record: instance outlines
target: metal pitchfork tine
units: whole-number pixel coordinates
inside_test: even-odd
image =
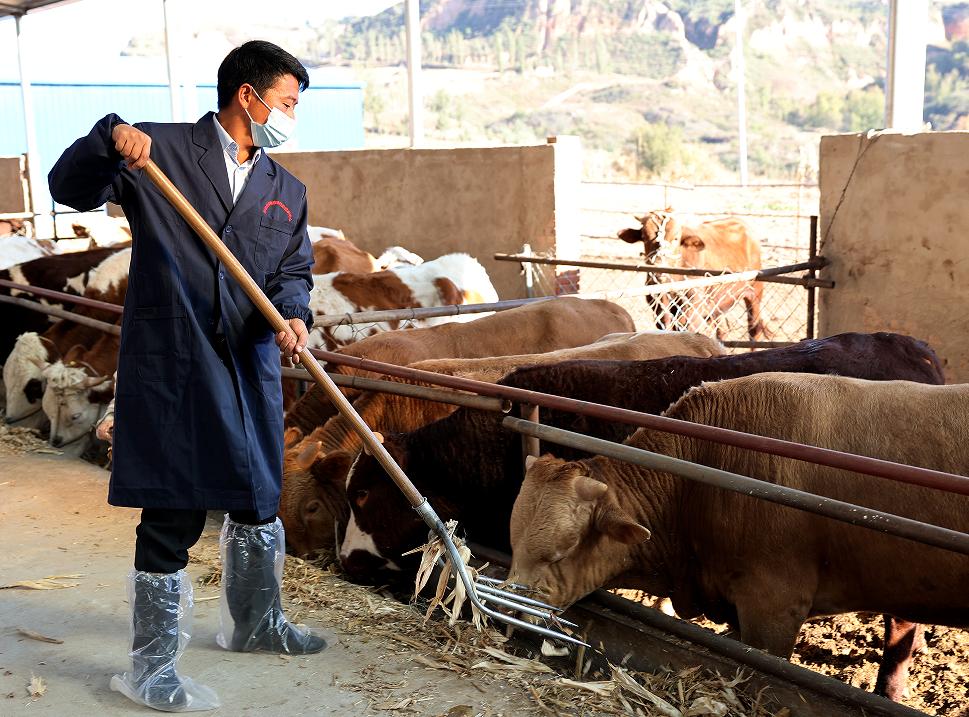
[[[299,355],[300,363],[321,388],[341,415],[349,421],[369,451],[378,461],[432,531],[441,539],[450,557],[452,571],[463,584],[470,600],[475,607],[488,617],[543,636],[578,645],[586,644],[569,635],[504,614],[485,606],[484,601],[502,605],[536,617],[541,617],[554,623],[558,619],[550,612],[543,612],[518,596],[473,581],[451,536],[436,512],[393,459],[323,369],[307,347]],[[226,268],[276,332],[290,332],[289,325],[234,256],[201,216],[154,162],[149,159],[143,171]]]

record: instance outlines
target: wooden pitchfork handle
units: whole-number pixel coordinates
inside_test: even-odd
[[[214,252],[276,332],[291,332],[290,326],[215,232],[154,162],[150,159],[144,168],[145,173],[209,248]],[[322,389],[341,415],[349,421],[369,451],[378,461],[415,509],[425,506],[426,500],[382,445],[371,430],[326,373],[308,347],[299,352],[300,363]]]

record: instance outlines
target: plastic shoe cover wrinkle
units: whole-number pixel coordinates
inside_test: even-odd
[[[219,645],[229,650],[246,652],[257,651],[298,655],[316,653],[327,647],[327,640],[307,629],[296,627],[288,622],[283,612],[280,598],[285,550],[285,534],[283,525],[278,518],[271,524],[251,525],[234,522],[226,515],[220,537],[220,546],[223,569],[222,580],[221,627],[217,639]]]
[[[212,689],[177,673],[177,664],[191,637],[191,623],[193,604],[192,586],[184,571],[171,574],[161,574],[133,571],[129,574],[127,584],[128,600],[132,610],[131,633],[131,670],[111,678],[110,687],[137,703],[160,711],[181,712],[212,710],[220,706],[220,700]]]

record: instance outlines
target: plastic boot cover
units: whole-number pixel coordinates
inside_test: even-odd
[[[213,690],[177,673],[177,664],[191,636],[192,586],[183,570],[173,574],[161,574],[133,571],[129,574],[128,597],[132,610],[131,671],[111,677],[110,688],[122,693],[135,702],[161,711],[178,712],[211,710],[220,706],[219,698]]]
[[[226,515],[220,538],[221,557],[223,565],[221,627],[217,640],[221,647],[235,651],[260,651],[298,655],[316,653],[327,647],[327,640],[305,629],[296,627],[288,622],[283,612],[280,599],[283,565],[285,557],[285,534],[281,521],[277,518],[274,523],[263,525],[248,525],[234,522]]]

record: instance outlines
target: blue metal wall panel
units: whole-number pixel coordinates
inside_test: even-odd
[[[129,121],[168,121],[170,117],[169,88],[165,85],[35,83],[33,87],[37,137],[44,177],[63,150],[79,137],[87,133],[96,121],[109,112],[114,112]],[[298,146],[300,150],[337,150],[362,148],[364,144],[363,113],[363,88],[358,85],[311,87],[301,94],[298,110]],[[26,151],[20,91],[18,84],[0,82],[0,105],[5,111],[0,114],[0,156],[18,155]],[[216,106],[216,91],[214,85],[197,86],[199,114]]]

